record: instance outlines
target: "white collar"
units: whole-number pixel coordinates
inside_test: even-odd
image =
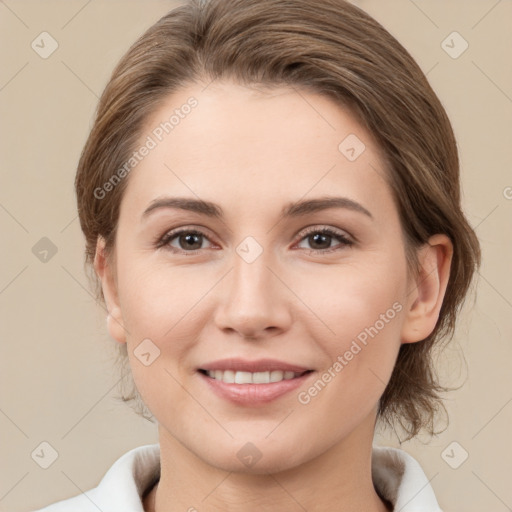
[[[373,446],[372,455],[372,479],[381,496],[393,503],[393,510],[397,512],[443,512],[439,506],[430,482],[417,461],[403,450],[387,447]]]
[[[107,472],[97,487],[73,498],[55,503],[36,512],[95,512],[99,509],[103,512],[143,512],[142,498],[143,492],[158,479],[160,468],[160,452],[158,444],[139,446],[129,451],[117,460]],[[394,448],[373,446],[372,455],[372,476],[374,484],[380,495],[391,502],[395,512],[442,512],[437,502],[429,481],[416,460],[405,452]]]

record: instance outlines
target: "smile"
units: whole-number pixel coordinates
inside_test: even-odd
[[[266,384],[280,382],[280,381],[293,379],[302,376],[305,372],[299,372],[275,370],[271,371],[251,372],[246,371],[224,370],[200,370],[210,377],[210,378],[230,384]]]
[[[272,359],[262,359],[255,361],[250,361],[237,358],[228,358],[223,360],[213,361],[198,368],[198,373],[207,390],[223,400],[231,402],[239,406],[261,406],[287,395],[301,386],[305,385],[315,371],[302,366]]]

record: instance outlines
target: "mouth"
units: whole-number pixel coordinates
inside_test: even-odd
[[[217,396],[240,405],[245,405],[249,406],[266,404],[288,393],[302,385],[315,370],[274,360],[245,361],[238,359],[227,359],[205,365],[197,370],[202,379],[207,385],[209,390],[214,392]]]

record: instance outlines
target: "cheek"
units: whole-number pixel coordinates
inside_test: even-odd
[[[394,294],[374,288],[374,294],[357,294],[355,289],[351,295],[349,290],[328,309],[324,309],[324,320],[336,334],[325,336],[325,327],[319,327],[315,339],[326,356],[326,365],[319,369],[317,379],[301,391],[297,398],[315,429],[335,429],[339,436],[345,435],[354,428],[375,410],[390,378],[394,367],[400,346],[400,334],[404,311],[403,307]],[[316,418],[325,418],[324,425],[319,427]]]
[[[121,289],[123,317],[127,328],[131,333],[157,339],[172,335],[173,330],[178,330],[181,321],[190,314],[192,308],[208,291],[211,286],[211,282],[203,271],[183,266],[172,266],[161,261],[152,261],[152,258],[140,258],[140,260],[135,259],[124,267],[124,285]]]
[[[331,387],[339,394],[335,399],[354,403],[366,400],[368,404],[380,397],[391,375],[401,343],[401,332],[404,319],[404,291],[406,287],[405,261],[395,261],[391,257],[386,264],[356,265],[340,268],[323,276],[317,273],[301,280],[303,285],[300,292],[305,297],[310,308],[321,321],[308,322],[311,329],[308,336],[316,341],[326,356],[325,379],[338,383]],[[329,398],[335,398],[328,392]]]
[[[132,267],[128,286],[124,290],[123,316],[128,331],[127,344],[133,378],[137,388],[144,402],[160,421],[160,412],[165,411],[173,417],[187,405],[187,395],[183,393],[180,383],[187,381],[190,364],[186,358],[198,338],[197,325],[193,320],[195,304],[207,290],[204,283],[202,288],[184,279],[183,272],[178,269],[164,269],[149,265],[143,265],[138,268]]]
[[[304,299],[311,311],[321,321],[325,331],[331,334],[327,337],[336,342],[354,338],[376,324],[379,331],[391,331],[390,325],[394,324],[395,328],[394,332],[399,331],[403,298],[406,287],[406,277],[403,265],[373,265],[363,264],[342,266],[316,272],[310,272],[297,279],[298,295]]]
[[[193,320],[195,310],[194,306],[208,290],[211,284],[199,279],[199,271],[191,280],[192,272],[185,272],[179,268],[172,268],[141,261],[135,261],[124,267],[124,280],[120,280],[120,295],[124,325],[127,331],[127,346],[134,379],[141,394],[148,405],[155,397],[147,398],[148,394],[154,395],[154,390],[162,388],[162,383],[171,390],[176,383],[173,377],[180,381],[185,377],[177,372],[188,366],[181,364],[198,338],[195,329],[198,324]]]

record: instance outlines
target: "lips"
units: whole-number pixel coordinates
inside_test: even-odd
[[[233,358],[216,361],[204,365],[197,370],[210,389],[218,396],[240,405],[259,405],[267,403],[295,389],[305,381],[314,370],[305,367],[272,359],[262,359],[255,361],[250,361]]]

